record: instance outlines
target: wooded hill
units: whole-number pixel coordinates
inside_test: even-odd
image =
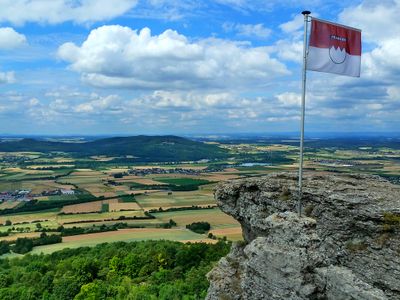
[[[190,140],[185,138],[174,136],[142,136],[104,138],[87,142],[80,143],[60,142],[49,141],[27,138],[16,141],[5,141],[0,143],[0,152],[20,152],[24,151],[37,152],[43,152],[45,153],[57,151],[70,153],[75,156],[90,156],[94,155],[123,156],[130,155],[135,157],[135,161],[141,162],[156,161],[191,161],[196,160],[221,158],[226,157],[227,151],[215,145]]]

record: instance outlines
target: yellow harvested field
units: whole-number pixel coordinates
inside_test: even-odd
[[[46,212],[30,213],[23,213],[12,215],[8,215],[0,216],[0,224],[4,224],[6,220],[11,220],[13,223],[30,222],[38,220],[55,220],[56,216],[58,212],[54,211],[50,212]]]
[[[11,209],[17,206],[20,202],[19,201],[15,201],[9,200],[11,201],[7,201],[0,203],[0,210],[7,209]]]
[[[133,202],[129,203],[110,203],[109,206],[109,211],[114,211],[131,210],[141,210],[141,208],[137,203]]]
[[[400,165],[396,164],[393,164],[389,165],[385,165],[383,169],[383,171],[390,173],[388,174],[398,175],[400,172]]]
[[[234,168],[228,168],[224,169],[224,172],[238,172],[238,170]]]
[[[226,228],[210,230],[211,233],[216,236],[221,238],[225,236],[230,240],[234,240],[235,241],[239,240],[243,240],[242,231],[241,227],[233,227],[229,228]]]
[[[125,191],[123,192],[127,191],[130,191],[129,187],[125,185],[120,185],[122,186],[113,186],[112,188],[116,191]]]
[[[96,197],[104,196],[105,197],[114,197],[119,195],[115,192],[103,192],[99,191],[93,192],[87,189],[86,190],[90,191],[90,193]]]
[[[81,183],[83,184],[76,183],[79,187],[84,189],[93,195],[97,197],[101,196],[108,197],[114,197],[119,195],[122,194],[117,192],[122,192],[123,195],[125,191],[129,191],[129,187],[125,186],[113,186],[105,185],[101,182],[96,182],[94,183]]]
[[[16,238],[31,238],[38,237],[40,236],[40,232],[30,232],[26,233],[19,233],[4,237],[0,237],[0,241],[14,241],[18,239]]]
[[[102,208],[102,201],[97,201],[93,202],[85,203],[64,206],[61,211],[63,213],[69,214],[74,213],[85,213],[96,212],[100,212]]]
[[[106,175],[107,174],[111,174],[120,173],[126,172],[130,169],[126,168],[111,168],[107,170],[105,170]]]
[[[17,173],[32,174],[36,175],[41,174],[48,174],[50,175],[54,173],[53,171],[49,170],[36,170],[30,169],[12,168],[6,168],[1,171],[8,173]]]
[[[107,200],[104,200],[77,204],[64,206],[61,212],[69,214],[72,213],[77,213],[77,214],[81,213],[100,212],[102,207],[103,202],[104,203],[108,203],[110,205],[114,204],[118,204],[118,199],[111,199]]]

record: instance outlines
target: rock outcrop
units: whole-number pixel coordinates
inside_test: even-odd
[[[216,189],[215,196],[218,204],[223,211],[238,220],[242,226],[245,242],[232,245],[232,251],[209,273],[210,286],[207,299],[252,299],[388,299],[400,299],[400,186],[392,184],[378,177],[363,175],[307,175],[304,180],[303,197],[303,212],[301,218],[296,214],[297,194],[297,175],[289,173],[278,173],[263,177],[231,181],[220,184]]]

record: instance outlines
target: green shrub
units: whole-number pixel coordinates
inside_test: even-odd
[[[196,222],[186,225],[186,228],[191,230],[192,231],[196,233],[203,234],[207,232],[211,229],[211,225],[207,222]]]

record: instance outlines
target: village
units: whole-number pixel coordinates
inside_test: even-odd
[[[42,192],[37,194],[33,194],[31,190],[27,189],[28,190],[20,190],[8,191],[0,192],[0,201],[4,202],[7,201],[21,201],[19,202],[29,201],[33,200],[36,197],[51,196],[64,195],[73,195],[75,194],[75,190],[64,189],[46,190]]]

